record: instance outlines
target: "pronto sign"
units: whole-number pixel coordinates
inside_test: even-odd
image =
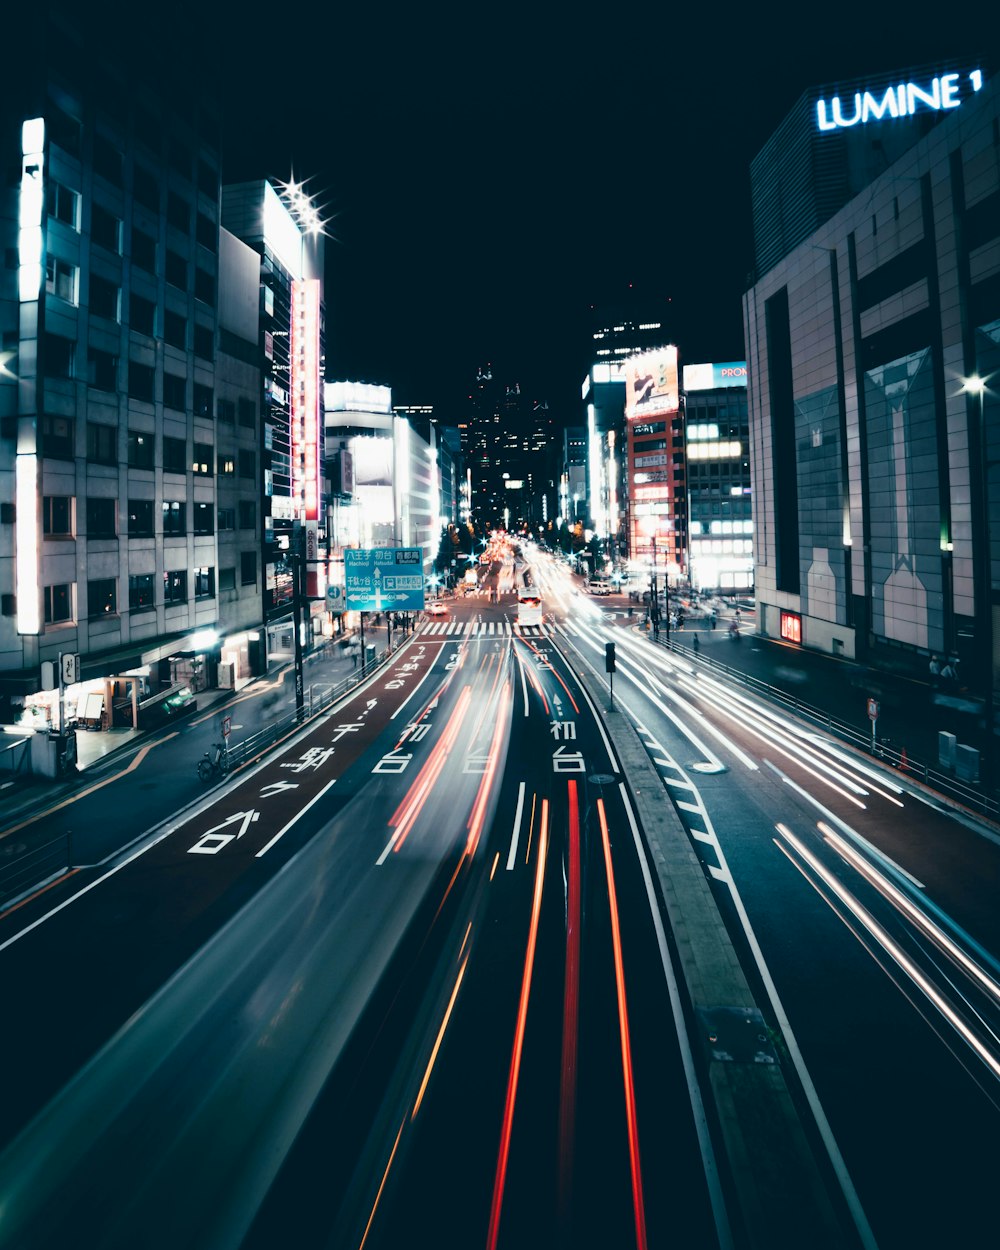
[[[941,112],[957,108],[964,99],[980,90],[984,82],[982,70],[976,69],[966,73],[953,72],[933,77],[920,83],[909,81],[879,86],[872,90],[860,90],[844,96],[834,95],[829,99],[821,98],[816,101],[816,122],[819,132],[830,132],[889,119],[898,119],[926,111]]]
[[[346,605],[347,610],[360,611],[418,611],[424,609],[423,551],[419,548],[384,548],[356,549],[348,548],[344,549]]]

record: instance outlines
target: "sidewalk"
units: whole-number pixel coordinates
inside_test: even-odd
[[[114,768],[118,759],[179,733],[219,740],[219,728],[204,729],[206,722],[218,720],[227,707],[239,702],[243,719],[247,719],[250,698],[267,688],[279,688],[274,700],[248,714],[260,718],[273,715],[277,701],[293,706],[295,686],[294,663],[290,660],[272,666],[268,673],[243,682],[237,689],[221,688],[204,689],[196,694],[196,709],[178,721],[151,729],[114,729],[102,732],[77,730],[77,764],[73,774],[57,780],[23,773],[0,777],[0,844],[5,830],[75,794]],[[350,648],[333,639],[303,655],[303,680],[307,691],[310,684],[339,681],[358,672],[358,665]],[[366,630],[366,643],[375,643],[377,658],[381,656],[386,644],[384,628],[377,636]]]

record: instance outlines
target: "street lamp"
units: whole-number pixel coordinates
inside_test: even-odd
[[[992,560],[989,503],[990,499],[988,446],[985,419],[985,406],[986,380],[975,374],[963,380],[963,389],[968,395],[978,397],[978,403],[974,408],[975,427],[970,440],[970,450],[978,447],[980,466],[979,492],[981,511],[980,541],[973,543],[974,580],[977,591],[977,601],[981,603],[979,629],[982,639],[980,652],[985,662],[984,713],[987,757],[985,771],[988,776],[992,774],[994,727],[994,694],[995,672],[993,627]]]

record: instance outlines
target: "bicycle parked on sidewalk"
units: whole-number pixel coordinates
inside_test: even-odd
[[[197,769],[200,780],[207,781],[215,774],[225,777],[228,773],[230,768],[228,749],[224,744],[215,743],[210,750],[206,752],[198,763]]]

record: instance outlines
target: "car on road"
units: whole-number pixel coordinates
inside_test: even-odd
[[[438,600],[435,600],[428,604],[425,609],[427,615],[433,617],[440,617],[448,615],[448,608],[446,604]]]
[[[608,581],[600,580],[592,580],[589,584],[589,589],[592,594],[597,595],[608,595],[612,593],[612,589]]]

